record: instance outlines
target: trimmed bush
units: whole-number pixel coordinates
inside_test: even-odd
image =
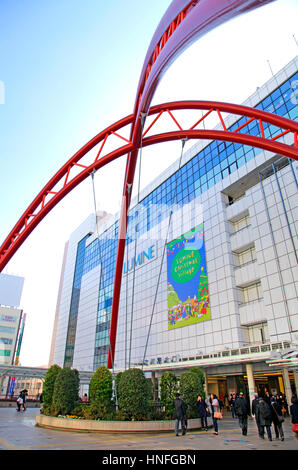
[[[197,374],[199,381],[199,387],[197,391],[197,396],[200,395],[201,395],[204,400],[205,396],[205,389],[204,391],[205,378],[204,374],[202,370],[196,367],[192,367],[194,368],[190,368],[189,372],[193,372],[193,373]]]
[[[190,418],[195,418],[197,415],[197,409],[196,407],[197,397],[199,393],[201,383],[198,374],[189,370],[183,373],[182,374],[180,380],[180,389],[181,397],[184,401],[188,408],[187,416]]]
[[[78,405],[79,395],[79,374],[77,370],[64,367],[58,374],[55,382],[52,403],[52,407],[53,411],[56,416],[60,414],[65,415],[71,413],[74,408]]]
[[[151,391],[144,374],[141,369],[133,368],[135,369],[129,369],[123,372],[118,382],[118,402],[120,410],[125,413],[129,419],[140,420],[147,416],[149,409],[149,402]]]
[[[112,404],[111,400],[112,398],[112,389],[113,377],[111,372],[105,367],[103,366],[98,368],[91,379],[89,386],[89,397],[91,405],[96,405],[102,409],[102,410],[111,408]]]
[[[169,371],[162,374],[160,386],[161,396],[161,402],[165,408],[165,412],[167,416],[172,416],[174,411],[174,406],[173,401],[174,403],[175,396],[178,391],[178,379],[176,375],[172,372]]]
[[[48,413],[51,407],[54,389],[54,387],[57,376],[61,370],[61,367],[55,364],[49,368],[45,376],[45,377],[42,394],[43,400],[43,409]]]

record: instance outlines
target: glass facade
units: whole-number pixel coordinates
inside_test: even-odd
[[[85,247],[86,241],[89,236],[89,234],[80,241],[78,245],[74,277],[73,285],[70,308],[69,317],[66,345],[64,361],[64,367],[71,367],[73,362],[73,358],[75,341],[76,329],[80,294],[81,282],[84,269],[85,251]]]
[[[217,141],[213,141],[203,149],[182,167],[162,183],[140,202],[142,210],[137,205],[131,212],[129,218],[127,244],[131,243],[134,237],[138,238],[169,216],[169,209],[174,202],[180,205],[188,203],[252,159],[263,150],[256,148],[239,144]],[[105,232],[96,240],[86,247],[86,237],[79,243],[78,248],[71,304],[65,358],[65,365],[72,365],[76,323],[82,276],[101,263],[101,273],[94,357],[94,369],[107,363],[112,302],[115,265],[117,251],[118,221]],[[256,108],[280,115],[293,120],[297,120],[298,114],[297,98],[294,89],[298,79],[297,72],[258,104]],[[240,131],[254,135],[260,135],[258,122],[253,121]],[[265,138],[272,138],[280,133],[280,129],[272,125],[264,124]],[[235,130],[248,120],[244,116],[230,127],[230,131]]]

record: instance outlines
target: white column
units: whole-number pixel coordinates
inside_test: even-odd
[[[251,363],[247,363],[246,366],[247,377],[248,385],[248,390],[250,402],[250,408],[251,406],[253,398],[254,400],[254,395],[256,391],[255,383],[253,373],[253,364]]]
[[[286,397],[289,408],[291,404],[292,393],[291,389],[289,376],[288,369],[284,368],[282,371],[283,376],[283,380],[285,392]]]

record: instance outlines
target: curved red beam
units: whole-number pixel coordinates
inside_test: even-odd
[[[298,148],[279,142],[247,134],[236,133],[227,131],[211,130],[179,130],[155,135],[148,137],[143,140],[143,147],[169,141],[180,140],[184,138],[193,139],[199,139],[227,141],[255,147],[282,155],[288,158],[294,159],[298,161]],[[78,175],[71,180],[71,182],[60,191],[56,198],[52,198],[48,203],[32,220],[27,228],[26,236],[16,238],[14,242],[2,257],[0,263],[0,273],[8,262],[30,234],[49,212],[72,190],[89,176],[94,170],[96,171],[120,157],[134,150],[133,144],[129,143],[108,154],[94,164],[86,168]]]
[[[112,367],[114,360],[114,356],[122,274],[128,216],[137,158],[142,132],[141,115],[145,117],[149,110],[150,104],[159,81],[172,62],[191,44],[197,39],[221,24],[241,14],[271,2],[273,0],[174,0],[169,7],[158,25],[148,49],[139,82],[134,109],[134,122],[132,126],[130,139],[135,149],[129,154],[126,166],[120,216],[119,231],[120,235],[118,243],[114,287],[108,360],[108,368]]]
[[[0,273],[10,259],[38,224],[57,203],[93,171],[98,169],[113,160],[124,154],[132,151],[135,148],[130,141],[126,145],[103,157],[98,158],[99,152],[92,164],[85,166],[79,163],[85,155],[97,145],[100,145],[100,151],[108,135],[114,134],[126,126],[133,122],[133,114],[120,120],[99,133],[70,158],[51,179],[37,196],[24,213],[5,240],[0,248]],[[155,115],[159,116],[162,112],[179,110],[184,109],[193,109],[223,112],[251,118],[255,119],[259,122],[266,122],[274,125],[294,134],[294,141],[297,142],[298,124],[286,118],[257,109],[239,105],[218,102],[192,101],[183,101],[160,104],[150,108],[148,115]],[[78,163],[82,168],[81,173],[70,181],[66,181],[69,174],[69,170]],[[283,149],[290,158],[295,158],[295,151],[291,146],[290,150]],[[61,180],[64,186],[57,192],[55,192],[55,187]],[[208,138],[201,134],[192,134],[199,138]],[[147,138],[144,139],[145,145],[153,141]],[[53,197],[48,201],[45,197],[49,194]],[[274,152],[279,150],[274,146]],[[183,131],[186,136],[187,129]],[[147,134],[148,128],[143,134]]]

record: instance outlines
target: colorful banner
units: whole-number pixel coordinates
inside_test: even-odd
[[[17,365],[19,365],[19,359],[21,347],[24,331],[25,324],[26,318],[26,313],[23,313],[22,316],[22,320],[21,318],[22,323],[20,328],[18,340],[16,352],[14,364]]]
[[[167,244],[167,270],[168,292],[168,329],[172,329],[195,324],[210,319],[210,311],[208,285],[205,251],[203,224],[201,224],[180,237]]]

